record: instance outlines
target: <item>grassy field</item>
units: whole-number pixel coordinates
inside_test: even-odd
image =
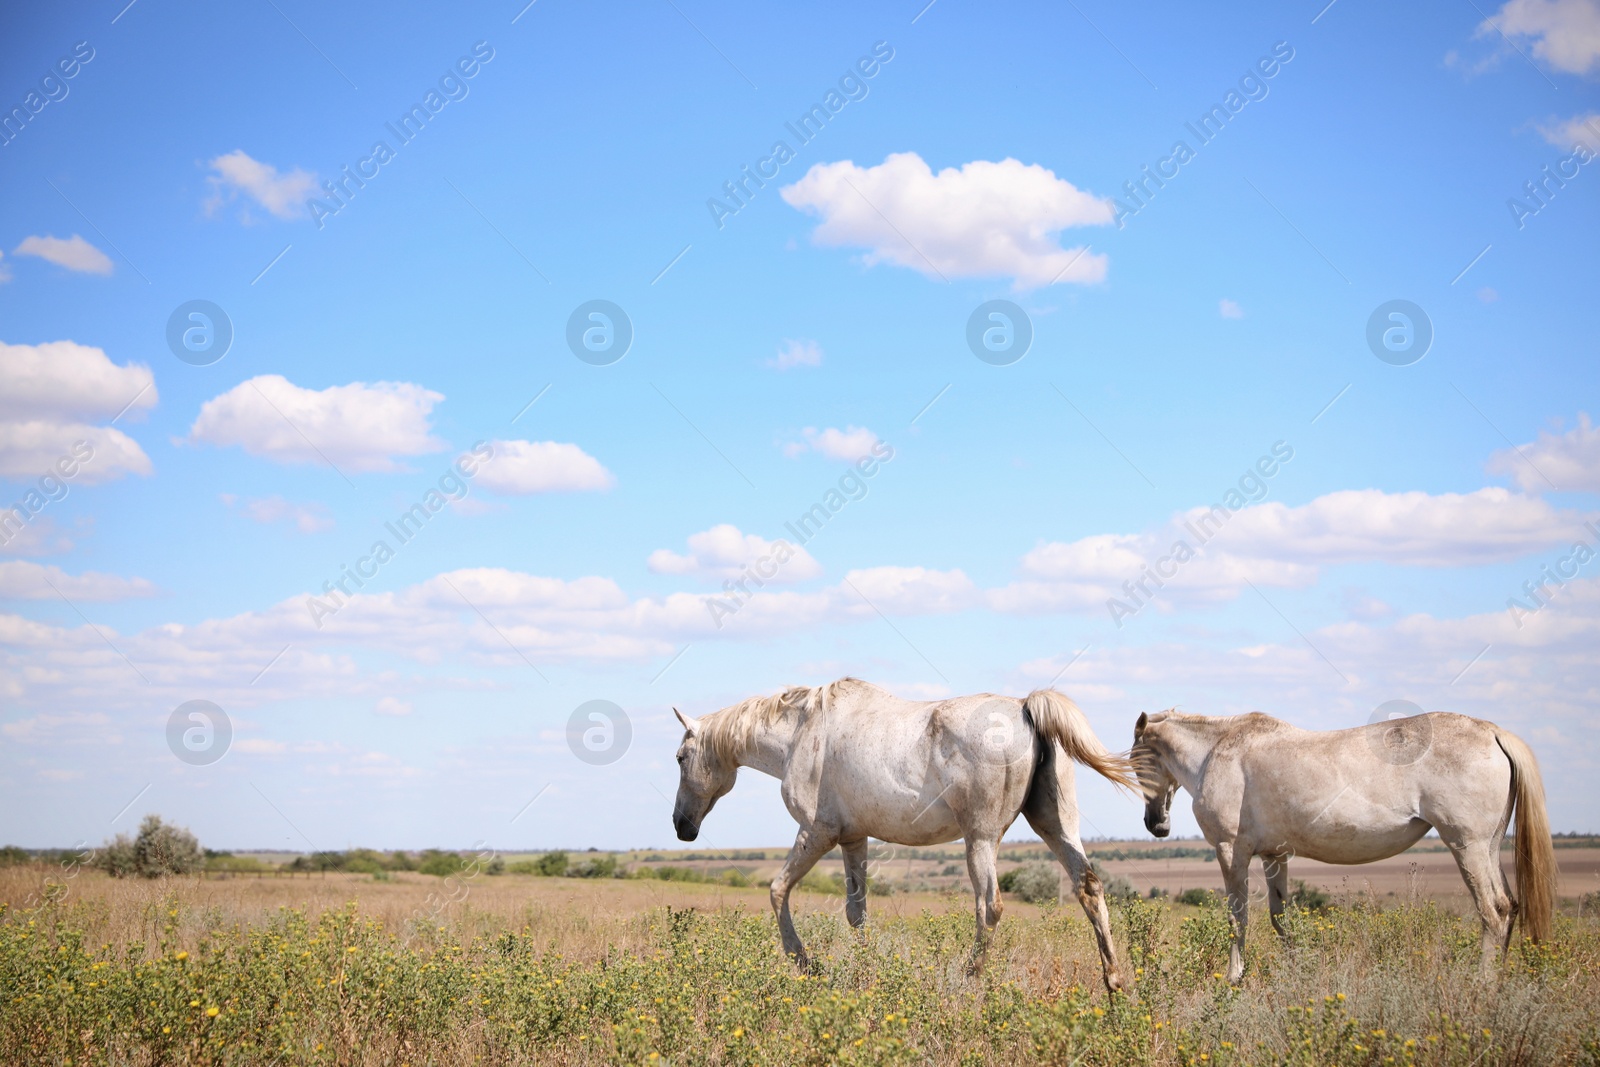
[[[818,974],[799,976],[779,953],[764,889],[640,879],[545,878],[513,874],[442,879],[414,873],[138,880],[32,865],[0,869],[0,1002],[0,1063],[428,1064],[464,1063],[819,1064],[1382,1064],[1600,1063],[1600,924],[1568,905],[1547,945],[1519,945],[1493,981],[1477,977],[1477,926],[1422,898],[1347,894],[1327,913],[1295,912],[1293,948],[1280,947],[1261,916],[1251,941],[1249,974],[1239,989],[1222,982],[1228,926],[1221,909],[1128,899],[1115,907],[1116,940],[1135,982],[1135,996],[1108,998],[1101,988],[1092,937],[1079,909],[1008,902],[987,970],[977,979],[964,974],[973,926],[966,894],[902,892],[871,898],[871,927],[857,936],[843,922],[838,896],[797,894],[800,930],[820,962]]]

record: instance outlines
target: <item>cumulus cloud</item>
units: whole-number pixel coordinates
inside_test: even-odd
[[[1600,113],[1590,113],[1541,125],[1538,130],[1546,141],[1560,150],[1567,151],[1580,144],[1592,152],[1600,153]]]
[[[780,190],[789,205],[821,218],[812,239],[822,246],[866,248],[866,264],[890,263],[941,278],[1010,278],[1018,291],[1063,282],[1089,284],[1105,279],[1108,258],[1080,247],[1062,248],[1057,236],[1065,228],[1110,225],[1115,215],[1111,200],[1083,191],[1038,164],[1026,165],[1014,159],[975,161],[935,173],[917,153],[896,153],[876,167],[860,167],[850,161],[814,165],[799,181]]]
[[[221,494],[221,500],[230,509],[235,507],[252,520],[262,524],[289,522],[301,533],[317,533],[332,528],[334,523],[324,507],[318,504],[295,504],[277,496],[240,501],[234,494]]]
[[[494,456],[480,467],[473,483],[500,495],[524,495],[554,492],[605,491],[615,486],[615,478],[599,461],[574,444],[548,441],[498,440],[493,442]]]
[[[326,461],[343,470],[384,472],[405,469],[398,459],[442,451],[447,445],[431,435],[430,413],[443,395],[408,382],[354,383],[317,390],[300,387],[277,375],[257,376],[204,403],[190,431],[190,439],[223,447],[236,446],[253,455],[286,464],[312,464]]]
[[[871,454],[879,439],[871,430],[861,427],[851,426],[844,430],[832,427],[819,430],[810,426],[803,430],[804,441],[788,443],[784,449],[785,454],[792,457],[811,451],[836,460],[851,462]]]
[[[1600,428],[1593,426],[1587,413],[1580,413],[1577,425],[1565,433],[1541,432],[1537,440],[1512,450],[1503,450],[1491,456],[1487,466],[1490,472],[1510,476],[1525,492],[1536,493],[1550,489],[1552,483],[1561,490],[1600,492]]]
[[[1481,38],[1495,37],[1502,33],[1528,45],[1533,55],[1558,71],[1575,74],[1588,74],[1600,61],[1600,3],[1595,0],[1511,0],[1479,27],[1476,35]]]
[[[297,168],[282,174],[272,165],[255,160],[241,149],[210,160],[212,172],[207,179],[214,192],[206,204],[207,214],[213,213],[221,204],[243,195],[279,219],[291,219],[303,214],[305,201],[318,192],[316,174]]]
[[[732,524],[720,524],[690,536],[687,540],[688,554],[679,554],[667,549],[658,549],[650,554],[646,564],[653,573],[678,575],[701,574],[721,579],[737,577],[758,561],[774,561],[779,554],[788,556],[772,576],[761,575],[763,581],[780,583],[802,581],[821,575],[822,567],[803,548],[786,542],[787,548],[780,553],[778,541],[769,541],[754,534],[745,534]],[[763,567],[776,565],[770,562]]]
[[[107,255],[79,235],[75,234],[71,238],[65,239],[52,236],[28,236],[15,248],[15,254],[38,257],[74,272],[108,275],[114,271],[113,262]]]
[[[0,562],[0,599],[52,599],[63,596],[72,601],[87,601],[106,602],[153,596],[158,592],[153,584],[142,578],[127,578],[95,572],[68,575],[58,567],[23,561]]]
[[[1181,541],[1196,553],[1164,579],[1157,605],[1169,606],[1175,601],[1210,602],[1233,599],[1248,581],[1264,587],[1301,588],[1316,583],[1322,566],[1376,561],[1401,566],[1458,567],[1514,560],[1553,546],[1579,531],[1581,516],[1556,510],[1542,499],[1492,487],[1465,494],[1387,493],[1377,490],[1334,491],[1295,508],[1274,501],[1250,505],[1228,515],[1224,507],[1199,507],[1177,515],[1161,528],[1136,534],[1096,534],[1072,542],[1042,542],[1021,559],[1019,580],[986,593],[987,603],[997,611],[1016,613],[1104,610],[1108,598],[1131,596],[1124,583],[1136,583]]]
[[[813,367],[820,366],[823,356],[821,348],[814,340],[786,340],[775,357],[767,361],[767,366],[780,370],[787,370],[799,367]]]
[[[404,701],[392,696],[384,696],[377,701],[373,709],[376,714],[395,717],[409,716],[415,710],[410,702]]]
[[[94,455],[77,466],[73,484],[90,484],[116,479],[128,473],[150,474],[150,459],[133,439],[108,425],[95,425],[91,420],[141,416],[156,404],[158,395],[150,368],[139,364],[114,364],[102,349],[61,340],[37,345],[10,345],[0,342],[0,477],[37,478],[82,441],[92,449]]]
[[[1222,318],[1229,319],[1243,319],[1244,313],[1240,305],[1231,299],[1224,298],[1219,301],[1219,313]]]
[[[866,608],[907,615],[943,614],[977,606],[979,599],[977,587],[961,570],[940,571],[923,567],[881,566],[847,572],[843,590],[858,594],[867,601]]]

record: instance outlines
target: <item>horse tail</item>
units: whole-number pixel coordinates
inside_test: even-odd
[[[1070,698],[1054,690],[1044,689],[1032,692],[1022,704],[1041,740],[1057,742],[1071,759],[1088,766],[1120,787],[1134,792],[1140,788],[1131,760],[1126,756],[1108,751],[1094,733],[1082,712]]]
[[[1556,865],[1546,808],[1541,774],[1534,754],[1519,737],[1503,729],[1495,731],[1497,742],[1511,763],[1512,773],[1511,801],[1515,806],[1515,870],[1520,901],[1519,913],[1527,936],[1536,942],[1548,937],[1556,890]]]

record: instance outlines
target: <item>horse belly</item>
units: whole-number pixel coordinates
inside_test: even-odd
[[[1297,834],[1292,844],[1292,854],[1324,863],[1346,865],[1363,864],[1390,858],[1403,852],[1423,837],[1431,827],[1420,818],[1407,821],[1386,824],[1335,822],[1325,828],[1317,827],[1319,832]]]

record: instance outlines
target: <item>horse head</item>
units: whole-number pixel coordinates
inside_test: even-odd
[[[1144,822],[1149,833],[1158,838],[1165,838],[1171,831],[1170,817],[1171,803],[1179,783],[1167,769],[1158,735],[1158,727],[1164,716],[1160,714],[1154,717],[1141,713],[1135,727],[1135,741],[1130,753],[1146,802]]]
[[[705,737],[699,721],[686,716],[674,707],[674,712],[686,731],[676,756],[680,769],[680,782],[673,810],[673,823],[680,841],[693,841],[697,838],[701,823],[719,798],[731,790],[735,782],[738,766],[718,752],[718,748]]]

